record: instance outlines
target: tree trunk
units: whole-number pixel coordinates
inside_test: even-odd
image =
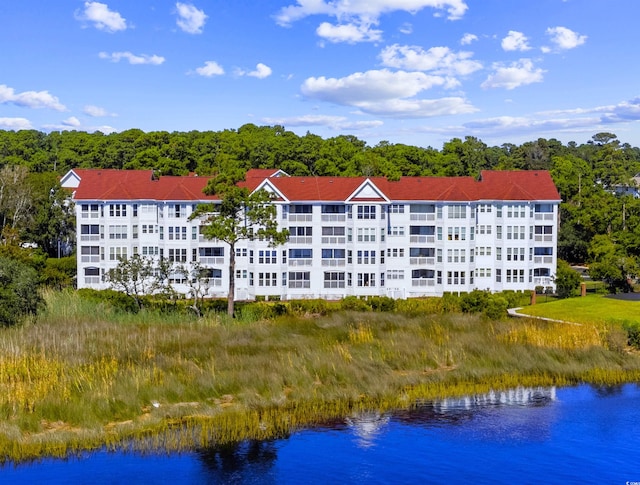
[[[235,244],[230,244],[230,252],[229,275],[229,283],[228,287],[229,289],[227,301],[227,311],[229,316],[232,317],[234,316],[235,285]]]

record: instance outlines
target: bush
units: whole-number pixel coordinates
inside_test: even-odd
[[[396,306],[396,301],[390,297],[384,296],[373,296],[369,298],[368,297],[367,301],[373,311],[384,312],[391,312],[395,310]]]
[[[328,314],[328,305],[325,300],[317,299],[312,299],[310,300],[294,300],[289,303],[289,308],[292,313],[298,315],[324,315]]]
[[[463,313],[478,313],[483,311],[486,307],[490,297],[490,293],[486,291],[478,290],[476,289],[469,293],[463,294],[460,298],[460,308]]]
[[[507,314],[508,302],[504,297],[497,295],[490,295],[483,313],[487,318],[494,320],[498,320],[504,318]]]
[[[403,300],[397,300],[395,305],[396,307],[396,311],[410,316],[415,316],[431,314],[439,314],[443,313],[443,308],[442,299],[437,297],[430,297],[419,299],[415,298]]]
[[[359,311],[370,311],[371,307],[366,301],[359,298],[355,296],[348,296],[343,298],[340,302],[340,307],[342,310]]]
[[[133,298],[123,293],[111,289],[97,290],[88,288],[78,289],[78,294],[83,298],[97,302],[106,303],[116,310],[131,313],[137,313],[139,309],[138,306]]]
[[[48,258],[42,271],[41,276],[41,280],[42,284],[61,290],[62,288],[73,287],[77,269],[76,258],[74,257],[65,257],[63,258]]]
[[[0,325],[10,326],[18,323],[21,318],[26,315],[31,314],[35,315],[44,302],[38,290],[38,277],[37,273],[33,268],[22,262],[14,259],[0,257]]]
[[[640,349],[640,324],[633,322],[626,322],[622,324],[624,329],[627,333],[627,338],[628,344],[636,349]]]

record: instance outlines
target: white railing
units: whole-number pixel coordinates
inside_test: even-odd
[[[345,214],[322,214],[321,219],[321,221],[326,222],[343,222],[347,219],[346,218]]]
[[[289,266],[311,266],[312,264],[312,259],[293,258],[295,259],[289,259]]]
[[[201,280],[204,285],[210,287],[221,287],[222,285],[222,278],[205,278]]]
[[[93,219],[98,219],[99,217],[99,212],[82,212],[81,214],[81,218],[84,219],[90,218]]]
[[[325,281],[324,283],[324,287],[325,289],[330,288],[345,288],[345,282],[343,281]]]
[[[208,265],[220,265],[224,264],[224,257],[200,257],[200,263]]]
[[[334,236],[328,237],[330,236],[326,236],[321,238],[322,245],[323,244],[345,244],[346,240],[347,239],[343,236],[339,237],[340,236]]]
[[[534,263],[539,264],[550,264],[554,261],[552,256],[535,256],[534,259]]]
[[[292,214],[290,213],[288,217],[289,222],[311,222],[312,220],[312,214]]]
[[[534,277],[534,284],[537,286],[551,285],[553,280],[549,277]]]
[[[435,236],[417,235],[412,235],[414,236],[410,236],[410,242],[413,243],[434,243],[435,241]]]
[[[413,221],[434,221],[435,219],[435,213],[411,213],[410,216],[410,220]]]
[[[289,243],[294,244],[312,244],[312,237],[310,236],[289,236]]]
[[[98,255],[82,255],[81,257],[81,261],[82,263],[95,262],[99,262],[100,260],[100,256]]]
[[[100,239],[101,238],[99,234],[93,234],[89,235],[83,234],[85,235],[81,235],[81,241],[99,241]]]
[[[435,280],[433,279],[426,279],[423,278],[419,279],[412,279],[412,287],[431,286],[435,286]]]
[[[553,235],[536,235],[535,237],[535,241],[538,242],[552,242],[553,240]]]
[[[535,213],[535,220],[553,220],[554,218],[554,214],[552,213]]]
[[[300,281],[289,281],[288,284],[288,288],[310,288],[310,281],[304,280]]]
[[[322,259],[322,266],[334,266],[332,267],[339,266],[345,266],[345,259],[326,258],[328,259]]]
[[[413,257],[415,258],[410,258],[410,265],[434,265],[435,263],[435,258],[419,257]]]
[[[85,276],[84,279],[85,284],[100,284],[100,276]]]
[[[203,235],[199,235],[198,240],[200,242],[206,242],[215,243],[213,244],[220,242],[216,239],[208,239],[204,236]]]

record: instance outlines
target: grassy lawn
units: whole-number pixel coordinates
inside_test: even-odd
[[[609,323],[632,322],[640,322],[640,302],[618,300],[611,298],[607,298],[602,295],[588,295],[584,297],[577,297],[529,306],[522,309],[518,313],[580,323],[588,323],[605,322]]]

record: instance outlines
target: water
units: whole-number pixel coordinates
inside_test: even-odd
[[[625,484],[640,481],[640,386],[630,384],[622,386],[597,388],[589,386],[555,389],[523,389],[471,398],[421,404],[416,410],[392,414],[367,414],[351,417],[318,428],[298,432],[286,439],[261,442],[247,442],[234,446],[181,454],[144,456],[131,453],[98,452],[67,460],[44,460],[36,463],[0,468],[0,483],[94,484],[105,483],[163,484],[168,483],[193,484],[207,483],[306,484],[344,483],[397,484],[427,483],[440,484],[523,484],[536,483]]]

